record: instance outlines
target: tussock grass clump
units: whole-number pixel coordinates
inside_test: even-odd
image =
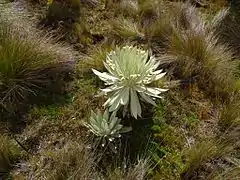
[[[199,142],[195,145],[185,154],[187,159],[187,163],[186,164],[185,169],[182,174],[182,178],[187,179],[193,179],[198,177],[198,171],[200,171],[205,168],[204,167],[205,163],[213,161],[215,159],[221,158],[233,152],[234,146],[229,145],[228,141],[222,139],[218,140],[214,139],[207,139]]]
[[[237,96],[233,96],[228,104],[225,104],[222,111],[221,112],[220,121],[219,119],[219,124],[222,129],[223,130],[232,129],[230,128],[240,126],[240,97],[236,95]]]
[[[112,26],[112,33],[117,36],[123,38],[135,40],[138,39],[142,39],[144,38],[144,34],[139,31],[139,24],[133,21],[135,20],[131,19],[128,19],[120,18],[111,22]]]
[[[39,157],[33,157],[31,160],[32,167],[34,170],[33,177],[40,179],[50,179],[54,180],[63,179],[80,179],[78,180],[87,179],[107,179],[112,180],[116,179],[137,180],[143,180],[147,173],[148,168],[148,164],[146,160],[141,160],[127,169],[120,167],[115,167],[107,169],[103,169],[103,167],[98,164],[103,154],[96,154],[96,149],[92,149],[86,144],[82,142],[74,142],[70,141],[63,148],[53,151],[46,151],[42,153]],[[38,163],[35,162],[38,161]]]
[[[148,161],[146,160],[140,159],[142,160],[139,160],[137,164],[128,170],[127,175],[126,173],[126,178],[124,179],[129,180],[144,180],[147,174],[148,166]]]
[[[88,47],[88,51],[87,55],[83,61],[85,62],[83,63],[79,63],[78,65],[79,69],[78,73],[89,72],[91,72],[92,67],[93,68],[97,69],[104,70],[104,63],[103,63],[106,58],[108,53],[113,50],[116,46],[115,43],[110,44],[108,43],[101,43],[96,45]]]
[[[234,7],[234,4],[232,8],[230,8],[230,12],[224,18],[218,26],[218,30],[219,40],[222,42],[228,44],[233,50],[234,54],[238,59],[240,56],[240,24],[240,15],[239,10],[236,10],[237,8],[236,4]]]
[[[38,163],[34,163],[36,162],[34,161],[39,159],[32,159],[33,165],[36,166],[34,169],[36,168],[35,177],[35,178],[39,179],[50,179],[54,180],[61,179],[93,179],[98,176],[95,168],[95,165],[93,153],[91,153],[89,149],[87,149],[85,143],[69,142],[70,143],[66,144],[63,148],[56,151],[52,151],[44,152],[47,154],[43,154],[41,159],[43,160]],[[49,159],[45,163],[44,159]]]
[[[137,163],[133,164],[130,168],[117,168],[112,171],[108,172],[107,179],[110,180],[120,180],[118,179],[125,180],[142,180],[146,179],[147,174],[149,169],[148,160],[144,159],[140,159]]]
[[[2,174],[3,176],[5,172],[6,174],[12,166],[15,160],[20,157],[21,153],[20,149],[19,148],[16,143],[15,143],[8,137],[4,135],[0,135],[0,178]]]
[[[232,164],[232,167],[228,167],[221,171],[217,171],[211,174],[208,178],[208,179],[215,180],[233,179],[237,179],[236,180],[240,178],[240,160],[236,158],[232,158],[234,159],[230,159],[229,162],[230,163]]]
[[[214,138],[209,138],[200,140],[193,146],[189,149],[185,155],[186,159],[186,164],[185,169],[182,174],[183,179],[194,179],[198,178],[202,176],[207,177],[212,177],[209,179],[213,179],[217,172],[219,176],[224,170],[226,174],[229,172],[233,172],[232,177],[236,178],[239,177],[239,171],[238,166],[236,169],[236,165],[232,160],[238,158],[240,143],[239,137],[240,133],[239,129],[240,127],[239,125],[234,125],[227,129],[223,132],[219,132]],[[220,175],[224,177],[224,174]]]
[[[40,24],[51,29],[54,29],[56,35],[61,34],[62,40],[66,41],[66,40],[72,44],[81,51],[82,49],[82,45],[86,46],[93,43],[92,29],[93,23],[95,28],[100,32],[103,26],[97,27],[102,22],[96,23],[92,21],[97,21],[98,17],[97,13],[99,13],[97,9],[101,6],[101,2],[98,0],[50,0],[46,9],[46,13],[45,17],[41,20]],[[92,19],[89,18],[90,15]],[[77,47],[80,46],[80,48]]]
[[[208,93],[218,95],[222,93],[229,93],[235,91],[235,86],[236,80],[234,76],[235,68],[236,67],[232,59],[232,55],[228,51],[226,47],[218,45],[216,47],[215,41],[213,37],[207,37],[200,35],[195,35],[191,33],[186,34],[182,33],[178,33],[174,34],[172,38],[172,42],[169,47],[169,54],[162,58],[164,58],[176,63],[175,67],[178,72],[180,77],[184,79],[192,78],[196,80],[201,88],[205,89]]]
[[[74,60],[70,50],[59,43],[54,43],[52,39],[43,34],[43,32],[38,32],[34,29],[28,27],[24,28],[24,22],[19,26],[10,22],[6,17],[2,16],[0,18],[0,93],[0,105],[2,109],[13,112],[17,110],[18,105],[28,102],[32,96],[39,96],[42,90],[52,90],[56,91],[58,86],[53,87],[53,84],[57,85],[59,83],[64,80],[65,76],[73,70]]]
[[[192,78],[196,80],[199,86],[212,95],[216,96],[225,95],[235,91],[236,89],[236,79],[234,75],[236,68],[236,62],[233,61],[233,55],[227,46],[218,43],[218,38],[214,34],[217,25],[223,17],[219,14],[209,23],[200,15],[196,8],[187,3],[183,4],[177,4],[172,10],[177,18],[172,20],[173,28],[173,33],[171,37],[169,37],[169,42],[167,43],[166,54],[159,59],[165,62],[170,61],[175,69],[178,77],[183,78]],[[225,14],[225,10],[220,13]]]
[[[121,13],[116,14],[116,18],[110,19],[112,20],[108,23],[112,26],[110,34],[114,35],[115,40],[117,36],[120,40],[126,40],[134,42],[137,42],[141,44],[149,44],[153,37],[162,35],[161,40],[167,38],[163,36],[169,33],[164,31],[164,30],[168,29],[169,26],[166,22],[167,16],[164,16],[163,12],[165,11],[168,4],[167,2],[163,5],[163,1],[153,0],[148,1],[144,0],[136,1],[137,0],[132,0],[127,2],[123,1],[121,4],[128,4],[127,10],[123,9]],[[123,7],[120,4],[118,7],[119,8]],[[166,34],[160,34],[164,32]],[[125,14],[127,12],[132,12]]]

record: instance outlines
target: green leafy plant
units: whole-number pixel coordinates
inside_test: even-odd
[[[109,112],[120,110],[118,109],[123,105],[126,109],[130,104],[130,109],[132,116],[136,118],[141,115],[142,110],[140,105],[139,96],[145,101],[153,105],[156,105],[151,97],[157,98],[161,98],[160,94],[168,89],[164,89],[155,87],[148,87],[152,82],[158,80],[163,77],[166,73],[162,73],[162,70],[157,70],[159,64],[154,56],[149,56],[148,51],[144,51],[136,47],[130,46],[126,46],[122,48],[117,47],[115,51],[111,51],[107,56],[106,60],[104,64],[109,73],[104,72],[102,73],[94,69],[93,71],[101,80],[105,82],[105,85],[109,85],[109,87],[100,90],[104,93],[101,94],[109,94],[109,99],[105,102],[104,106],[110,106]]]
[[[120,124],[121,118],[120,120],[117,116],[116,118],[116,112],[113,112],[109,118],[109,113],[106,109],[103,115],[99,109],[97,113],[96,113],[92,111],[91,114],[89,123],[86,123],[85,125],[92,133],[98,137],[100,137],[102,141],[102,146],[105,146],[107,140],[111,142],[116,138],[117,138],[121,137],[120,133],[125,133],[130,131],[133,129],[130,127],[122,127],[124,126]]]

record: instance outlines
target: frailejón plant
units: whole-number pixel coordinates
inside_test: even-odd
[[[109,106],[109,112],[120,110],[118,109],[123,105],[125,109],[130,108],[131,115],[137,119],[138,116],[141,116],[141,111],[142,113],[139,97],[143,100],[154,105],[156,105],[152,98],[161,98],[160,93],[167,91],[167,89],[165,89],[154,87],[147,86],[154,81],[158,80],[163,77],[166,73],[162,73],[162,70],[157,70],[159,63],[154,56],[149,56],[148,51],[144,51],[136,47],[130,46],[126,46],[122,48],[117,47],[115,51],[112,51],[108,54],[104,65],[108,71],[102,73],[94,69],[93,68],[93,72],[102,80],[103,80],[108,87],[104,89],[101,89],[102,93],[100,94],[105,94],[109,95],[109,99],[105,102],[104,106]]]
[[[103,115],[99,109],[96,113],[92,111],[91,110],[91,114],[89,122],[84,125],[96,136],[99,137],[102,141],[102,146],[105,146],[107,140],[111,142],[116,138],[117,138],[121,137],[120,133],[125,133],[130,131],[133,129],[130,127],[122,127],[124,126],[120,124],[121,118],[120,120],[117,116],[116,118],[116,112],[113,112],[110,117],[109,115],[109,111],[107,110],[106,109]]]

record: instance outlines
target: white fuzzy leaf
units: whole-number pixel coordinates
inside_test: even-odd
[[[166,92],[167,90],[168,89],[154,88],[146,88],[147,92],[154,95],[158,95],[163,92]]]
[[[119,79],[118,78],[109,74],[105,72],[102,73],[94,69],[92,69],[93,73],[96,75],[102,80],[108,83],[111,82],[115,82]]]
[[[165,76],[166,73],[160,73],[162,74],[158,74],[155,78],[154,80],[158,80],[162,78],[164,76]]]
[[[121,96],[120,102],[123,106],[124,105],[128,104],[129,98],[129,88],[125,88],[121,94],[120,96]]]
[[[143,93],[139,93],[142,98],[147,102],[155,106],[157,106],[155,102],[147,95]]]
[[[139,100],[137,95],[135,91],[131,89],[131,101],[130,105],[131,113],[136,120],[138,116],[141,116],[141,108]]]

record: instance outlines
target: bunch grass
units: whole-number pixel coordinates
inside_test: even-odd
[[[73,70],[74,63],[73,56],[70,49],[59,43],[55,43],[53,39],[47,35],[42,34],[45,32],[38,31],[24,23],[18,25],[10,21],[8,17],[1,15],[0,18],[0,91],[0,105],[2,110],[13,112],[18,111],[19,104],[29,103],[31,98],[40,96],[41,92],[55,90],[60,87],[52,88],[54,83],[56,86],[60,81],[64,82],[65,77]]]

